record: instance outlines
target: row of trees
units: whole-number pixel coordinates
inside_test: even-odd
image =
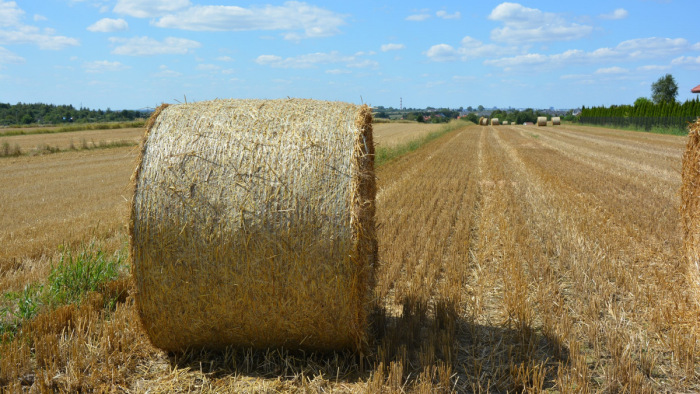
[[[445,108],[437,109],[428,108],[426,111],[415,111],[407,113],[404,118],[408,120],[413,120],[419,122],[440,123],[444,123],[448,122],[453,119],[457,119],[460,115],[460,110],[453,110]]]
[[[615,127],[629,127],[648,131],[656,127],[660,128],[685,130],[688,122],[695,121],[700,114],[700,100],[697,98],[680,103],[676,99],[678,92],[678,87],[672,75],[667,74],[651,85],[652,99],[641,97],[636,100],[633,105],[622,105],[583,107],[578,121],[582,123],[594,124]]]
[[[8,103],[0,103],[0,125],[55,124],[75,122],[81,123],[94,122],[116,122],[133,121],[148,115],[142,111],[130,110],[113,111],[108,108],[107,110],[93,110],[81,107],[77,109],[71,105],[57,105],[38,103],[34,104],[20,103],[12,105]]]

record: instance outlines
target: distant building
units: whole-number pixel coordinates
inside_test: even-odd
[[[692,93],[700,93],[700,85],[697,86],[692,89],[691,90]]]

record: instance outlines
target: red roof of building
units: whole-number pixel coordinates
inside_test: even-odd
[[[700,85],[696,86],[695,88],[691,89],[691,92],[694,93],[700,93]]]

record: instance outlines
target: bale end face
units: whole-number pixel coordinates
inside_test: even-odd
[[[136,170],[130,229],[132,268],[137,287],[136,302],[143,325],[153,345],[169,351],[181,351],[191,348],[219,348],[227,346],[263,348],[281,346],[292,349],[325,350],[362,349],[368,345],[368,332],[376,258],[374,147],[371,110],[366,106],[305,100],[218,100],[160,108],[149,121],[141,159]]]

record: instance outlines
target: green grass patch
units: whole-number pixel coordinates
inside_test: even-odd
[[[397,158],[403,155],[414,151],[427,143],[440,137],[450,132],[474,123],[459,120],[453,120],[441,128],[415,140],[410,141],[406,143],[390,147],[378,147],[375,152],[375,165],[380,166]]]
[[[56,266],[52,266],[48,279],[48,300],[52,306],[56,306],[79,302],[87,292],[97,290],[100,284],[117,278],[119,274],[119,269],[124,263],[124,256],[120,254],[108,256],[100,249],[95,247],[93,243],[75,253],[68,248],[63,248],[59,262]]]
[[[46,308],[52,309],[67,304],[80,303],[86,294],[91,291],[98,291],[101,285],[116,279],[127,269],[126,262],[126,246],[112,255],[106,253],[93,242],[84,246],[77,251],[65,246],[59,247],[60,255],[58,263],[51,266],[49,275],[45,283],[34,283],[25,285],[22,291],[8,292],[4,293],[0,301],[0,338],[11,339],[24,323]],[[109,304],[113,304],[115,300],[105,300]]]
[[[9,130],[4,132],[0,132],[0,136],[28,135],[39,134],[61,133],[68,132],[92,130],[105,130],[143,127],[145,124],[145,120],[141,120],[137,121],[131,122],[107,123],[92,123],[76,124],[60,127],[42,128],[27,130],[19,129]]]
[[[23,154],[19,145],[17,143],[13,146],[11,146],[9,142],[4,141],[0,147],[0,157],[15,157],[19,156]]]

